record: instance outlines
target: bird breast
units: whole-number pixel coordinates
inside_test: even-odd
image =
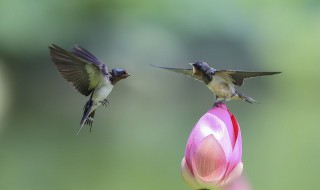
[[[101,83],[94,91],[92,98],[94,102],[99,102],[107,98],[107,97],[110,93],[112,90],[113,86],[108,78],[104,78],[104,79]]]
[[[219,97],[226,98],[227,100],[231,98],[234,93],[235,89],[234,90],[234,86],[232,83],[228,83],[226,80],[219,76],[215,75],[216,76],[213,76],[211,81],[209,82],[207,86],[215,95]]]

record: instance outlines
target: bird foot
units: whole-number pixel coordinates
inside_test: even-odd
[[[99,102],[102,104],[102,105],[107,107],[109,105],[109,101],[106,99],[103,100]]]
[[[224,101],[216,101],[215,103],[214,101],[213,107],[220,107],[221,109],[223,102]]]
[[[222,105],[225,100],[226,102],[226,97],[222,98],[224,99],[220,98],[219,99],[216,95],[216,99],[213,105],[213,107],[223,107],[220,105]]]

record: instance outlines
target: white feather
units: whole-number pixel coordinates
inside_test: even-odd
[[[102,101],[107,98],[111,91],[112,91],[113,87],[113,86],[110,81],[109,78],[105,77],[103,81],[98,86],[94,91],[93,96],[92,94],[93,106],[91,110],[92,110],[91,112],[96,109],[100,104],[101,106],[101,101]]]

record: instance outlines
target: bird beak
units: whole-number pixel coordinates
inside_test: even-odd
[[[192,65],[195,63],[189,63],[192,67],[193,68],[193,72],[192,75],[195,75],[197,72],[196,68]]]

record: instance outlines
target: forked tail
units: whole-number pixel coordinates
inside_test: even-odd
[[[236,91],[235,94],[235,95],[238,99],[243,100],[249,103],[259,103],[259,102],[250,97],[246,96],[245,95],[240,93]]]
[[[92,122],[93,120],[94,114],[94,110],[91,114],[93,103],[93,102],[91,99],[87,101],[85,105],[84,110],[83,116],[80,123],[80,127],[77,133],[77,135],[78,135],[82,128],[85,123],[91,124],[93,123],[89,121],[87,122],[86,122],[90,114],[91,116],[93,113]]]

